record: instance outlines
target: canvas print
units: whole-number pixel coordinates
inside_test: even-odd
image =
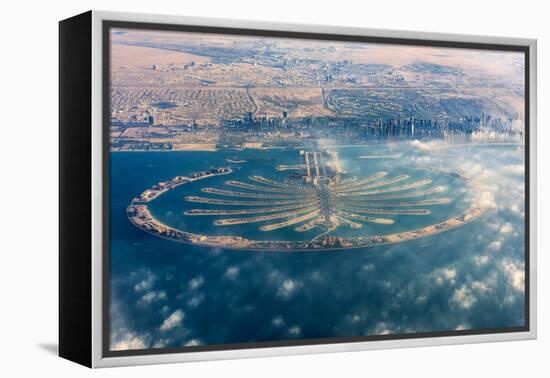
[[[526,325],[526,53],[511,49],[459,47],[271,36],[113,27],[108,30],[109,225],[106,318],[108,352],[189,351],[230,348],[289,345],[522,330]]]

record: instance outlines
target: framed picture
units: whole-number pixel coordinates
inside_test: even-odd
[[[91,367],[111,366],[524,339],[536,338],[535,236],[536,204],[536,44],[534,40],[301,25],[278,24],[92,11],[60,22],[60,356]]]

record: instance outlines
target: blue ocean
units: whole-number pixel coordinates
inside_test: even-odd
[[[483,202],[489,209],[479,218],[451,231],[411,241],[378,247],[319,252],[312,251],[290,252],[231,250],[191,245],[161,238],[138,229],[128,220],[126,209],[134,197],[159,182],[214,167],[232,166],[231,175],[214,177],[179,186],[151,202],[149,208],[157,219],[177,229],[210,235],[234,234],[257,240],[290,240],[311,239],[322,231],[313,229],[301,234],[290,228],[268,233],[259,230],[260,223],[225,227],[213,226],[216,217],[187,216],[184,212],[201,206],[184,200],[186,196],[205,196],[201,189],[207,187],[223,188],[226,180],[246,181],[250,175],[259,175],[281,181],[290,173],[274,169],[279,164],[297,164],[298,149],[171,152],[110,152],[110,346],[112,350],[181,347],[327,338],[503,328],[523,326],[525,322],[525,190],[524,151],[517,145],[486,145],[450,146],[440,142],[406,142],[397,144],[346,147],[326,146],[338,150],[344,168],[351,176],[366,177],[380,171],[390,172],[392,176],[403,174],[420,179],[431,178],[433,185],[447,188],[443,196],[452,198],[452,203],[430,208],[431,214],[426,216],[394,215],[394,225],[369,224],[360,229],[338,228],[332,234],[349,237],[367,234],[380,235],[423,227],[459,214],[473,201]],[[473,179],[470,185],[441,171],[459,172]]]

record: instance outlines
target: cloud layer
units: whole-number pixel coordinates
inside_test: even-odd
[[[123,218],[117,226],[132,238],[116,241],[113,245],[111,348],[120,350],[293,339],[508,327],[524,324],[525,265],[524,258],[525,199],[521,153],[512,148],[463,150],[441,148],[442,144],[418,142],[408,146],[395,146],[411,165],[458,171],[475,178],[470,191],[449,187],[445,195],[457,194],[457,208],[471,200],[490,208],[481,218],[454,231],[438,236],[396,245],[346,252],[306,253],[267,253],[228,251],[192,247],[153,237],[135,230]],[[351,149],[341,155],[347,166],[353,167],[353,156],[370,154],[367,150]],[[151,154],[143,159],[158,159]]]

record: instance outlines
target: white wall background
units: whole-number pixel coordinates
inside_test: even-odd
[[[540,214],[549,211],[543,188],[549,188],[547,171],[550,158],[547,118],[549,101],[550,73],[546,72],[549,59],[545,43],[550,40],[549,13],[544,1],[519,0],[507,1],[458,0],[453,1],[403,0],[357,1],[347,0],[319,0],[310,2],[295,0],[250,1],[240,0],[199,0],[177,1],[158,0],[92,1],[33,1],[13,0],[4,2],[2,8],[0,59],[0,181],[1,185],[0,208],[0,375],[4,377],[33,376],[81,377],[88,376],[112,377],[124,374],[140,377],[209,377],[232,376],[246,377],[345,376],[412,376],[435,377],[494,376],[502,377],[543,376],[550,373],[550,338],[547,289],[549,284],[544,247],[549,243]],[[539,251],[539,340],[520,342],[349,353],[111,369],[92,372],[55,356],[57,337],[57,161],[58,21],[89,9],[97,9],[290,22],[342,25],[363,27],[539,38],[539,158]]]

